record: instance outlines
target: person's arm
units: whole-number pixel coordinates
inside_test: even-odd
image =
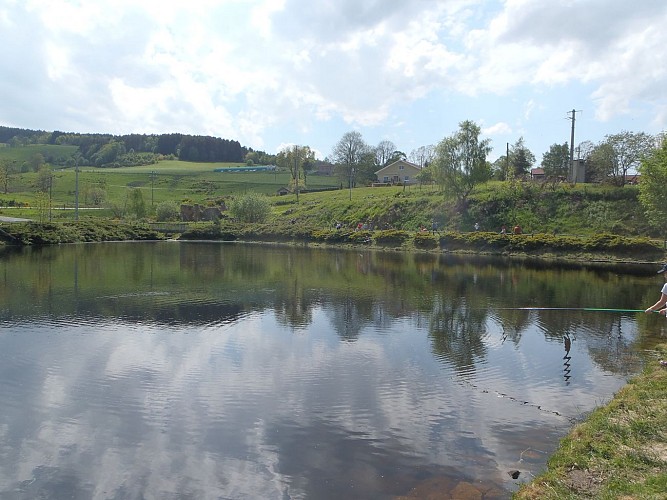
[[[661,297],[660,298],[656,303],[645,310],[646,313],[656,312],[660,312],[660,311],[667,302],[667,296],[665,293],[661,293]],[[664,309],[661,313],[661,314],[665,314],[665,313]]]

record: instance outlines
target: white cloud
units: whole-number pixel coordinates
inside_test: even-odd
[[[0,123],[28,128],[63,129],[85,132],[178,132],[210,134],[238,140],[244,145],[272,150],[281,142],[314,143],[325,151],[340,138],[322,135],[356,128],[373,130],[378,136],[401,135],[394,125],[404,122],[402,135],[422,134],[424,145],[472,114],[490,123],[503,122],[516,131],[524,120],[536,120],[552,110],[543,102],[568,88],[568,101],[559,108],[586,108],[600,125],[631,115],[645,129],[665,128],[667,111],[667,70],[655,62],[667,59],[667,4],[659,0],[647,0],[636,5],[619,0],[590,0],[576,4],[533,0],[428,2],[349,0],[315,2],[303,0],[207,0],[186,4],[154,0],[78,3],[64,1],[30,0],[26,2],[6,2],[0,6],[0,18],[6,50],[0,66],[3,77],[0,88],[9,104],[0,111]],[[424,108],[442,117],[441,130],[431,131],[422,120]],[[532,102],[523,115],[511,112],[511,102]],[[459,107],[458,102],[474,103],[474,109]]]
[[[512,129],[510,125],[504,122],[500,122],[495,124],[488,127],[482,128],[482,134],[491,136],[502,135],[508,135],[512,133]]]

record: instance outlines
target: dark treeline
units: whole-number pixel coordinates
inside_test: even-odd
[[[9,144],[11,148],[32,144],[72,145],[79,147],[80,163],[101,166],[117,166],[150,162],[152,157],[157,162],[157,155],[174,157],[184,161],[211,162],[244,162],[247,154],[253,150],[243,146],[237,141],[208,136],[197,136],[177,133],[165,134],[129,134],[125,135],[66,133],[59,131],[49,132],[0,126],[0,142]]]

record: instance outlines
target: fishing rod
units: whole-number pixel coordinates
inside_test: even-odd
[[[495,310],[513,310],[536,311],[586,311],[609,312],[645,312],[645,309],[630,309],[608,308],[575,307],[519,307],[515,308],[498,308]],[[658,313],[658,311],[654,311],[652,312]]]

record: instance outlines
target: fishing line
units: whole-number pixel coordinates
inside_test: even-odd
[[[486,388],[475,384],[468,380],[463,379],[459,379],[458,382],[467,385],[480,392],[486,394],[495,394],[496,397],[506,399],[520,405],[532,407],[541,412],[547,413],[566,419],[571,423],[576,423],[577,419],[559,412],[555,410],[547,408],[539,404],[524,400],[496,390]]]

